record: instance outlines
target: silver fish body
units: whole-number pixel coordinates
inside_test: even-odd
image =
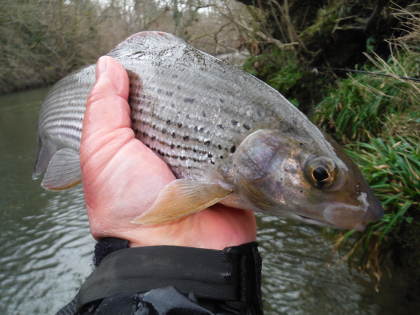
[[[226,204],[258,210],[267,211],[313,223],[331,225],[344,228],[363,228],[367,223],[380,217],[382,211],[377,201],[354,165],[340,157],[336,146],[298,110],[279,93],[258,79],[205,53],[194,48],[175,36],[159,32],[144,32],[133,35],[113,49],[108,55],[117,59],[129,73],[131,115],[136,136],[165,160],[179,179],[216,181],[229,191],[230,197],[225,199]],[[38,176],[47,171],[42,185],[47,188],[64,188],[81,177],[78,156],[83,118],[87,96],[95,81],[95,66],[91,65],[62,79],[51,90],[41,108],[39,124],[39,138],[40,148],[34,175]],[[338,202],[332,195],[311,182],[313,175],[307,175],[308,164],[321,175],[323,167],[331,177],[339,171],[342,187],[359,185],[352,196],[340,197]],[[301,209],[311,207],[307,202],[308,198],[321,206],[317,213]],[[339,213],[358,212],[351,219],[335,212],[341,206]],[[352,222],[340,224],[341,216]],[[325,165],[329,160],[333,165],[330,171]],[[298,202],[301,198],[307,203],[303,208]],[[277,163],[275,172],[269,170]],[[254,168],[255,163],[265,167]]]

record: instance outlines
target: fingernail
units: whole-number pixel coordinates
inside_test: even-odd
[[[102,75],[106,73],[107,67],[107,58],[105,57],[100,57],[98,60],[96,70],[97,70],[96,73],[97,78]]]

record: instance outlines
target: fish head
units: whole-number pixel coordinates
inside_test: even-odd
[[[328,150],[323,150],[311,139],[286,136],[275,130],[258,130],[250,135],[242,142],[234,156],[234,165],[236,177],[236,186],[240,195],[254,206],[255,211],[269,212],[313,224],[344,229],[364,230],[367,224],[382,218],[383,210],[379,202],[367,184],[358,168],[345,154],[337,144],[333,143],[334,155]]]

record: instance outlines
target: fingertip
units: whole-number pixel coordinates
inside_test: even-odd
[[[103,56],[98,59],[96,66],[96,83],[90,95],[97,93],[104,96],[112,94],[115,94],[125,99],[129,98],[128,97],[129,89],[129,80],[127,72],[124,68],[118,61],[113,58],[109,56]]]
[[[100,80],[99,79],[101,75],[105,75],[107,67],[108,60],[111,58],[107,56],[101,56],[98,60],[96,64],[96,80]]]

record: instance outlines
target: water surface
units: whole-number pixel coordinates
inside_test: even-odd
[[[82,194],[80,188],[57,193],[43,191],[37,182],[32,181],[31,175],[36,149],[36,128],[39,105],[46,92],[45,88],[0,97],[0,264],[0,314],[53,314],[74,296],[79,286],[92,269],[91,255],[94,243],[89,233]],[[387,285],[378,295],[374,290],[373,285],[366,276],[348,268],[332,249],[334,242],[319,229],[266,216],[259,218],[259,240],[263,257],[263,290],[266,314],[408,314],[404,308],[405,299],[398,294],[398,289]]]

